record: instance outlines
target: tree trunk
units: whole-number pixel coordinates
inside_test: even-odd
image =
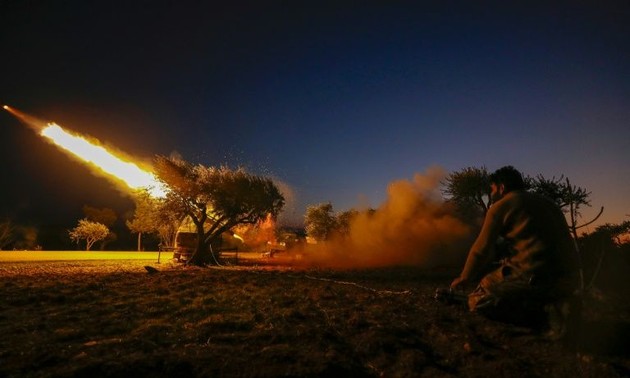
[[[222,239],[220,235],[219,236],[215,236],[209,240],[198,243],[197,248],[189,263],[200,266],[211,265],[219,265],[220,252],[220,248],[222,243]]]
[[[212,257],[208,249],[198,246],[196,251],[193,254],[190,260],[189,259],[189,264],[192,264],[198,266],[214,265],[213,262]]]
[[[141,251],[141,237],[142,233],[140,232],[138,232],[137,246],[137,250],[140,251]]]
[[[204,236],[203,232],[197,232],[197,246],[195,251],[189,260],[189,264],[200,266],[204,266],[212,263],[212,257],[210,253],[209,249],[204,240]]]

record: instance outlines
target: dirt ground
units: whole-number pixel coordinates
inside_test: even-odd
[[[414,268],[393,268],[355,271],[305,270],[263,265],[216,268],[187,267],[168,261],[161,263],[122,261],[37,262],[0,262],[0,377],[109,377],[226,376],[249,377],[303,376],[468,377],[630,377],[630,302],[620,294],[596,292],[586,299],[583,322],[578,340],[570,345],[546,340],[539,331],[526,327],[494,322],[455,306],[435,302],[433,295],[436,287],[449,285],[452,272],[429,272]],[[147,264],[159,270],[151,273],[144,268]]]

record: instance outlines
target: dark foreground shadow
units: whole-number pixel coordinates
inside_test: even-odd
[[[575,346],[578,352],[626,358],[630,357],[630,322],[626,321],[612,321],[601,320],[584,322],[576,334],[575,342]]]

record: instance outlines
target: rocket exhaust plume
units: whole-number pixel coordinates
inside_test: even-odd
[[[151,172],[142,169],[132,162],[124,160],[107,149],[80,136],[71,134],[55,123],[47,123],[8,106],[4,104],[3,108],[15,116],[22,122],[63,150],[82,161],[96,167],[102,172],[123,182],[131,189],[147,189],[153,197],[164,197],[166,189]]]

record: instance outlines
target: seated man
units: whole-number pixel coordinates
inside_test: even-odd
[[[462,289],[469,283],[485,273],[476,289],[467,297],[469,310],[483,313],[489,316],[506,320],[521,317],[530,310],[546,310],[550,317],[552,330],[559,337],[564,336],[568,311],[567,304],[578,287],[578,258],[574,243],[562,211],[553,201],[543,196],[526,191],[521,172],[508,165],[490,175],[492,205],[487,213],[480,233],[470,250],[462,272],[451,284],[451,290]],[[499,240],[508,245],[511,255],[503,259],[498,269],[488,272]],[[554,324],[554,318],[560,318],[560,324]]]

